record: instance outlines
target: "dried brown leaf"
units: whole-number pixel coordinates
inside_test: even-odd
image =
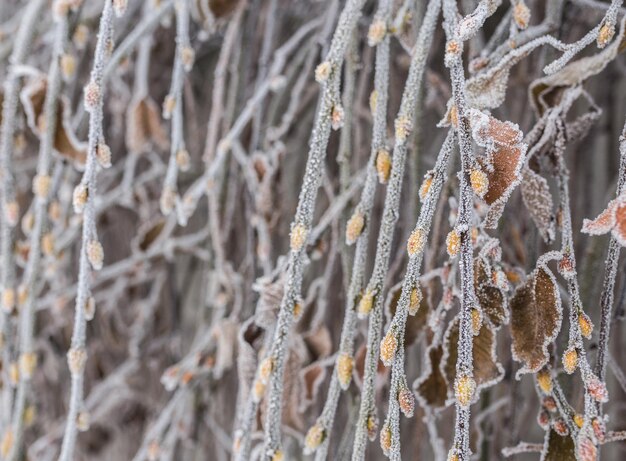
[[[570,435],[562,436],[556,433],[554,430],[550,429],[546,434],[543,450],[541,454],[541,461],[576,461],[575,446],[573,439]]]
[[[421,405],[435,408],[439,408],[445,406],[447,397],[448,383],[440,367],[443,354],[443,349],[441,345],[436,345],[428,348],[426,360],[426,366],[424,372],[414,384],[418,399]]]
[[[491,276],[491,270],[482,258],[476,258],[474,262],[474,283],[475,293],[483,313],[495,328],[509,322],[509,315],[506,295],[501,289],[493,283]]]
[[[126,116],[126,144],[130,152],[138,153],[142,151],[152,144],[157,146],[162,149],[166,149],[168,145],[168,139],[165,131],[162,126],[161,122],[160,109],[154,100],[146,96],[147,97],[134,98],[129,105]]]
[[[528,167],[522,168],[522,176],[521,189],[523,201],[540,234],[546,243],[551,243],[555,237],[555,216],[553,210],[553,205],[552,196],[546,179],[541,176]]]

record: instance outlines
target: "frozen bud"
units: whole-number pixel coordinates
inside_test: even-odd
[[[390,153],[385,149],[379,149],[377,153],[376,160],[376,170],[378,175],[379,183],[383,184],[387,183],[390,175],[392,163]]]
[[[566,373],[571,374],[575,371],[578,363],[578,354],[574,347],[570,347],[564,352],[562,360],[563,366]]]
[[[604,383],[600,381],[597,377],[593,376],[588,380],[587,386],[587,390],[589,394],[592,398],[598,402],[604,402],[608,401],[608,394],[607,389]]]
[[[13,200],[8,202],[4,204],[4,209],[5,217],[10,227],[14,227],[18,223],[19,219],[19,206],[17,202]]]
[[[98,143],[96,150],[96,157],[99,164],[102,168],[107,168],[111,167],[112,163],[112,156],[111,151],[108,145],[102,141]]]
[[[25,284],[20,284],[17,291],[17,302],[19,306],[23,306],[26,303],[28,295],[28,290]]]
[[[88,198],[88,189],[86,185],[81,182],[75,188],[73,192],[73,206],[75,213],[79,214],[82,213],[87,202]]]
[[[446,238],[446,248],[449,256],[452,258],[457,256],[460,250],[461,243],[461,239],[460,234],[454,229],[450,231]]]
[[[558,261],[558,269],[561,274],[564,278],[568,279],[575,275],[575,270],[573,260],[569,254],[563,254],[562,258]]]
[[[186,72],[190,72],[192,70],[195,60],[195,52],[193,48],[189,45],[181,47],[181,61]]]
[[[563,418],[559,417],[560,418],[556,418],[553,422],[553,427],[556,433],[562,436],[565,436],[569,434],[569,430]]]
[[[49,175],[43,174],[37,174],[33,180],[33,193],[38,197],[43,199],[46,198],[49,192],[51,183],[51,179]]]
[[[408,389],[409,388],[403,385],[399,392],[398,397],[398,402],[401,410],[406,417],[412,417],[414,413],[415,405],[415,397],[412,391]]]
[[[161,448],[159,443],[158,440],[153,440],[148,444],[147,451],[147,457],[148,461],[156,461],[159,459],[161,452]]]
[[[370,94],[369,100],[369,104],[371,112],[374,113],[376,110],[377,104],[378,94],[377,90],[374,89]]]
[[[471,313],[471,318],[472,332],[474,336],[478,335],[482,326],[482,316],[481,312],[477,309],[476,308],[472,308]]]
[[[366,421],[366,427],[369,441],[374,441],[376,437],[376,434],[378,430],[378,418],[373,414],[369,414]]]
[[[395,137],[397,142],[403,143],[405,142],[410,132],[411,128],[411,124],[409,119],[405,116],[401,116],[396,119],[395,124]]]
[[[601,28],[598,34],[597,41],[597,46],[600,48],[604,48],[612,39],[615,33],[615,29],[614,25],[607,22]]]
[[[387,31],[386,22],[381,18],[376,18],[372,23],[369,28],[367,37],[369,46],[375,46],[381,42],[384,38]]]
[[[93,320],[94,316],[95,316],[96,304],[95,300],[93,296],[91,296],[87,298],[87,299],[84,306],[84,311],[86,320],[89,321]]]
[[[578,428],[582,428],[582,427],[584,423],[584,417],[580,414],[576,414],[573,416],[573,420],[575,424],[576,424]]]
[[[550,396],[546,397],[542,400],[542,405],[544,408],[550,412],[554,412],[558,409],[557,408],[556,402],[554,398]]]
[[[419,196],[421,201],[424,202],[431,188],[433,180],[433,176],[432,172],[430,172],[426,174],[424,179],[420,187],[419,192]]]
[[[590,339],[592,334],[593,328],[593,324],[587,314],[581,313],[578,317],[578,322],[582,336],[586,338],[586,339]]]
[[[34,422],[36,417],[36,409],[34,405],[29,405],[25,408],[23,416],[24,424],[26,427],[30,427]]]
[[[25,352],[20,355],[19,360],[19,366],[20,374],[26,379],[30,379],[32,376],[37,364],[37,355],[33,352]]]
[[[85,48],[89,37],[89,28],[84,24],[79,24],[76,29],[72,37],[72,41],[78,50],[81,50]]]
[[[518,28],[523,30],[527,28],[530,20],[530,10],[523,0],[519,0],[517,4],[515,5],[513,15],[514,20]]]
[[[76,417],[76,426],[79,432],[85,432],[89,430],[90,426],[90,415],[88,411],[84,410],[78,413]]]
[[[68,0],[55,0],[52,5],[53,14],[56,19],[60,19],[64,17],[68,14],[70,8],[70,4]]]
[[[549,426],[550,422],[550,417],[549,413],[545,410],[541,410],[538,414],[537,417],[537,422],[540,427],[545,430],[547,430]]]
[[[165,97],[163,104],[162,112],[163,118],[167,120],[171,118],[174,109],[176,105],[176,99],[173,95],[169,94]]]
[[[98,240],[93,239],[88,242],[86,251],[88,259],[91,265],[94,270],[98,270],[102,269],[103,265],[104,255],[103,248],[101,244]]]
[[[179,169],[184,172],[188,171],[190,167],[190,157],[189,152],[184,148],[180,148],[176,153],[176,164]]]
[[[271,357],[267,357],[260,363],[259,370],[259,378],[263,384],[267,384],[274,367],[274,362]]]
[[[330,61],[324,61],[317,66],[315,70],[315,79],[318,83],[322,83],[327,81],[331,73],[332,67]]]
[[[489,181],[486,174],[482,170],[478,169],[473,169],[470,173],[470,184],[475,194],[482,198],[487,192],[489,185]]]
[[[410,235],[407,242],[407,251],[410,258],[422,251],[425,243],[425,234],[423,228],[416,228]]]
[[[101,93],[101,88],[96,82],[92,81],[86,85],[84,89],[84,105],[87,112],[90,112],[95,109],[98,105],[100,101]]]
[[[12,428],[8,427],[4,433],[1,441],[0,442],[0,455],[2,455],[2,459],[7,459],[12,450],[14,442],[14,434]]]
[[[380,435],[380,445],[385,456],[388,456],[391,448],[392,441],[392,437],[391,430],[388,424],[384,424],[381,430]]]
[[[2,309],[6,312],[10,313],[15,306],[16,300],[16,294],[14,289],[10,287],[2,289]]]
[[[598,417],[595,417],[592,421],[591,425],[595,436],[598,442],[603,443],[606,437],[606,427],[604,421]]]
[[[306,227],[302,224],[297,224],[293,225],[290,236],[290,247],[292,251],[300,251],[305,245],[308,234]]]
[[[456,56],[460,54],[462,50],[462,44],[458,41],[453,39],[449,41],[448,41],[446,45],[446,54],[453,56]]]
[[[538,385],[542,392],[549,395],[552,391],[552,387],[553,385],[551,376],[549,370],[543,369],[538,372],[536,376]]]
[[[398,341],[396,337],[395,332],[391,327],[384,337],[381,342],[380,349],[380,356],[381,360],[386,367],[391,365],[396,353],[398,345]]]
[[[411,291],[409,299],[409,315],[414,315],[418,312],[422,299],[422,293],[420,287],[414,287]]]
[[[66,81],[70,80],[74,77],[76,70],[76,60],[73,55],[68,53],[64,53],[60,59],[60,66],[63,77]]]
[[[331,114],[331,126],[333,130],[338,130],[343,127],[344,121],[344,111],[343,107],[339,104],[335,104],[332,109]]]
[[[357,313],[359,318],[366,318],[370,313],[373,307],[374,299],[374,293],[370,288],[366,289],[358,303],[357,309]]]
[[[450,124],[454,127],[458,127],[458,110],[456,106],[457,105],[452,105],[450,108],[448,115],[449,120]]]
[[[119,17],[123,16],[127,8],[127,0],[113,0],[113,6],[116,16]]]
[[[70,371],[73,375],[80,375],[84,370],[87,359],[87,354],[84,348],[71,348],[67,354],[68,363]]]
[[[174,207],[176,200],[176,193],[174,189],[168,185],[163,188],[162,194],[160,200],[160,209],[163,215],[169,215],[172,211]]]
[[[347,223],[346,230],[346,244],[350,245],[354,244],[362,232],[364,227],[365,221],[363,214],[359,211],[355,211]]]
[[[308,431],[305,438],[305,443],[304,454],[307,455],[313,453],[323,442],[325,438],[326,433],[324,428],[320,422],[316,422]]]
[[[282,451],[280,450],[276,450],[273,454],[271,458],[271,461],[283,461],[284,459],[284,455]]]
[[[447,457],[447,461],[459,461],[459,457],[456,450],[454,448],[450,450]]]
[[[54,236],[51,232],[47,232],[42,236],[41,245],[42,253],[46,256],[52,256],[54,253]]]
[[[471,403],[476,387],[476,383],[472,377],[466,375],[462,375],[456,380],[455,387],[455,396],[458,402],[462,406],[467,406]]]
[[[23,215],[21,222],[21,228],[25,235],[29,235],[31,232],[33,228],[34,224],[34,216],[32,212],[29,211]]]
[[[578,446],[578,453],[577,460],[582,461],[597,461],[597,448],[591,439],[587,437],[583,437],[581,441],[579,441]]]
[[[9,365],[9,382],[12,387],[16,387],[18,385],[19,381],[19,367],[17,363],[12,361]]]
[[[293,307],[293,311],[294,319],[296,320],[300,319],[301,316],[303,311],[302,304],[302,302],[295,302]]]
[[[337,360],[337,375],[340,385],[343,390],[347,390],[350,384],[354,365],[354,361],[353,357],[343,351],[339,356]]]

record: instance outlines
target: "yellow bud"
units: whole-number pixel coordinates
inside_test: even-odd
[[[405,116],[400,116],[395,122],[395,136],[397,141],[404,143],[409,135],[411,128],[411,124],[409,119]]]
[[[337,374],[340,385],[342,389],[346,390],[349,386],[351,381],[354,364],[354,360],[353,357],[346,353],[341,353],[337,360]]]
[[[170,119],[172,115],[174,109],[176,105],[176,100],[174,96],[170,94],[168,94],[165,98],[163,104],[163,106],[162,110],[163,118],[168,119]]]
[[[580,414],[575,414],[573,418],[575,424],[581,429],[584,423],[584,417]]]
[[[339,130],[343,126],[344,120],[344,111],[343,107],[339,104],[335,104],[332,109],[331,114],[331,126],[333,130]]]
[[[313,453],[323,442],[325,438],[325,432],[324,427],[318,422],[310,428],[306,435],[305,440],[305,448],[304,453],[307,454]]]
[[[385,366],[390,366],[395,356],[396,350],[397,352],[398,341],[394,332],[393,329],[389,329],[387,333],[381,342],[380,349],[380,356],[382,361]]]
[[[76,417],[76,425],[77,429],[81,432],[85,432],[89,429],[91,420],[89,412],[84,410],[79,412]]]
[[[374,89],[371,93],[369,99],[369,104],[371,112],[374,113],[376,110],[377,104],[378,94],[377,90]]]
[[[60,62],[60,66],[64,80],[69,80],[75,75],[76,67],[76,61],[73,55],[66,53],[61,56]]]
[[[326,81],[329,77],[332,69],[329,61],[324,61],[317,66],[315,70],[315,79],[318,83],[322,83]]]
[[[384,38],[387,31],[387,29],[384,19],[376,18],[372,23],[369,28],[367,37],[369,46],[375,46],[381,42]]]
[[[410,294],[409,305],[409,315],[414,315],[417,313],[421,303],[422,297],[422,293],[420,287],[413,287]]]
[[[0,443],[0,453],[3,459],[7,459],[8,456],[12,449],[14,442],[14,436],[12,428],[8,427],[5,432]]]
[[[7,312],[11,312],[15,306],[16,300],[16,294],[13,288],[7,287],[2,292],[2,308]]]
[[[179,169],[184,172],[188,171],[190,167],[190,157],[189,153],[186,149],[182,148],[184,149],[179,149],[176,153],[176,163]]]
[[[266,357],[261,363],[259,367],[259,378],[265,385],[269,380],[269,378],[274,367],[274,363],[272,357]]]
[[[450,107],[449,114],[449,120],[452,126],[456,128],[457,126],[458,128],[458,110],[455,104]]]
[[[468,406],[471,402],[476,388],[476,384],[473,378],[467,375],[463,375],[457,379],[455,386],[455,395],[457,400],[461,406]]]
[[[111,151],[108,145],[103,142],[99,142],[96,149],[96,157],[99,164],[102,168],[109,168],[112,164],[112,156]]]
[[[605,23],[601,28],[598,34],[597,41],[597,46],[600,48],[604,48],[612,39],[615,33],[614,25]]]
[[[71,348],[68,352],[67,356],[69,368],[73,376],[74,375],[81,375],[84,369],[87,359],[87,354],[84,348]]]
[[[50,187],[51,183],[51,179],[49,175],[43,175],[37,174],[33,180],[33,193],[38,197],[42,199],[47,197]]]
[[[407,244],[407,251],[409,256],[411,257],[421,252],[424,246],[425,242],[425,237],[423,229],[417,227],[410,235]]]
[[[581,313],[578,318],[579,325],[582,336],[586,338],[590,340],[593,329],[593,325],[589,317],[585,313]]]
[[[446,246],[448,255],[452,258],[457,256],[460,250],[461,242],[461,238],[459,233],[454,229],[450,231],[446,238]]]
[[[433,179],[432,173],[428,173],[425,177],[420,187],[419,194],[420,200],[423,202],[428,194],[432,185]]]
[[[42,253],[47,256],[49,256],[53,255],[54,251],[54,237],[52,233],[50,232],[46,232],[42,237],[41,245],[42,249]]]
[[[378,175],[379,183],[383,184],[387,183],[390,175],[392,165],[390,153],[385,149],[380,149],[377,154],[376,161],[376,170]]]
[[[25,352],[20,355],[19,360],[19,364],[20,374],[26,379],[31,378],[36,367],[37,363],[37,355],[33,352]]]
[[[523,0],[520,0],[515,6],[513,15],[515,23],[519,29],[526,29],[528,26],[530,18],[530,10]]]
[[[357,309],[358,316],[361,318],[368,316],[371,311],[373,307],[374,298],[374,294],[372,290],[366,289],[359,302]]]
[[[478,309],[474,308],[471,311],[471,317],[472,331],[474,335],[478,335],[482,326],[482,317],[481,313]]]
[[[35,420],[36,416],[36,409],[34,405],[28,405],[24,411],[23,419],[24,421],[25,426],[28,427],[32,425]]]
[[[184,46],[181,50],[181,61],[186,72],[190,72],[192,70],[195,59],[195,51],[189,46]]]
[[[568,348],[563,355],[562,362],[563,362],[564,370],[569,374],[573,373],[576,369],[578,362],[578,356],[577,351],[573,348]]]
[[[17,363],[13,362],[9,364],[9,381],[12,387],[16,387],[19,382],[19,368]]]
[[[482,170],[478,169],[473,169],[470,173],[470,183],[474,193],[480,197],[483,197],[487,192],[489,185],[489,181],[486,174]]]
[[[282,451],[280,450],[276,450],[278,451],[275,451],[272,457],[272,461],[282,461],[284,460],[284,456]]]
[[[306,228],[303,224],[295,224],[292,228],[290,236],[290,246],[292,251],[300,251],[303,247],[306,242],[307,236],[308,236],[308,232]]]
[[[169,215],[172,211],[175,205],[176,201],[176,192],[173,188],[169,186],[165,186],[162,191],[160,202],[160,209],[163,215]]]
[[[100,87],[96,82],[92,81],[86,85],[84,89],[84,101],[85,109],[89,112],[96,108],[100,101],[101,96],[101,92]]]
[[[88,198],[88,189],[86,185],[81,182],[75,188],[73,194],[73,206],[75,213],[82,213],[87,202]]]
[[[346,230],[346,244],[350,245],[354,244],[362,232],[364,227],[365,221],[363,214],[359,211],[355,211],[347,223]]]
[[[550,373],[547,369],[542,369],[537,374],[537,381],[540,388],[545,394],[550,394],[552,391],[552,387],[553,385]]]
[[[386,423],[381,430],[380,435],[380,445],[382,449],[384,454],[387,455],[391,448],[392,437],[390,428]]]
[[[260,402],[265,392],[266,385],[258,379],[254,381],[252,393],[253,391],[253,399],[256,403]]]
[[[90,263],[94,270],[98,270],[102,269],[104,256],[103,248],[99,241],[94,239],[89,241],[87,245],[87,256]]]

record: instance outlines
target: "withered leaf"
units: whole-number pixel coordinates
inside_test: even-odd
[[[478,398],[479,390],[492,386],[501,380],[504,375],[504,370],[501,365],[497,360],[495,353],[496,340],[495,331],[485,321],[480,330],[478,335],[473,336],[473,346],[472,350],[474,379],[476,382],[476,389],[475,398]],[[443,357],[442,370],[445,375],[449,385],[450,393],[453,393],[452,386],[455,381],[456,375],[456,367],[458,355],[458,347],[460,320],[457,316],[451,324],[446,332],[444,339],[445,352]]]
[[[573,439],[570,435],[562,436],[556,433],[554,430],[550,429],[546,434],[543,450],[541,454],[541,461],[576,461],[575,446]]]
[[[553,205],[552,196],[546,179],[541,176],[527,166],[522,169],[522,176],[521,189],[523,201],[533,221],[537,227],[543,239],[546,243],[551,243],[555,237],[555,216],[553,210]]]
[[[69,110],[70,105],[66,97],[60,97],[58,101],[58,106],[56,116],[56,123],[53,146],[55,152],[62,157],[73,162],[77,166],[81,167],[85,164],[87,152],[87,144],[79,141],[71,126]],[[40,119],[44,111],[44,106],[47,88],[47,82],[45,78],[41,77],[37,77],[29,82],[24,88],[20,94],[20,98],[26,114],[27,122],[32,131],[40,138],[43,134],[40,123]]]
[[[167,149],[168,141],[166,133],[161,124],[160,113],[159,107],[154,100],[146,96],[139,98],[134,98],[128,108],[126,116],[126,144],[130,152],[138,153],[145,150],[151,143],[163,149]]]
[[[481,308],[486,317],[496,328],[500,326],[504,323],[508,323],[509,317],[507,299],[501,288],[500,288],[493,283],[490,276],[490,268],[488,268],[482,258],[479,257],[474,260],[474,283],[475,293]]]
[[[365,362],[367,351],[366,345],[362,345],[357,351],[355,355],[355,367],[357,380],[356,381],[357,386],[361,386],[363,381],[365,365]],[[377,374],[379,377],[383,377],[389,374],[390,367],[389,369],[383,364],[381,360],[377,360]],[[378,379],[378,377],[375,381],[379,387],[386,382],[386,379]]]
[[[300,379],[302,392],[301,393],[298,411],[303,412],[314,402],[320,387],[326,377],[327,372],[325,367],[316,362],[314,362],[300,371]]]
[[[523,363],[523,367],[518,371],[517,376],[524,373],[536,372],[548,362],[548,356],[547,347],[557,336],[561,326],[562,316],[562,310],[560,296],[555,278],[545,264],[540,264],[528,277],[525,283],[518,287],[511,301],[511,330],[513,359]]]
[[[441,345],[431,345],[428,349],[427,354],[425,371],[416,381],[414,385],[418,399],[423,406],[427,406],[435,408],[444,407],[447,397],[448,384],[440,366],[443,355],[443,349]]]
[[[404,340],[405,348],[414,343],[417,338],[426,325],[429,313],[428,288],[421,283],[420,288],[422,296],[419,309],[413,316],[409,315],[406,321]],[[402,288],[400,283],[391,288],[388,294],[385,309],[390,319],[395,315],[398,302],[401,295]]]
[[[159,217],[155,220],[152,220],[145,223],[140,226],[137,232],[137,236],[131,241],[131,248],[136,252],[144,252],[151,248],[154,242],[157,240],[164,228],[166,221],[163,217]]]
[[[314,359],[324,358],[329,356],[332,351],[332,342],[329,330],[326,326],[322,325],[316,329],[305,334],[303,338],[308,349]]]
[[[626,192],[610,202],[607,207],[596,219],[592,220],[585,219],[583,222],[582,232],[592,235],[602,235],[611,232],[613,236],[622,246],[626,246]]]
[[[484,197],[487,204],[492,205],[501,199],[506,200],[519,181],[521,165],[524,159],[524,150],[521,145],[511,146],[500,146],[493,152],[490,167],[486,169],[489,185],[487,192]]]

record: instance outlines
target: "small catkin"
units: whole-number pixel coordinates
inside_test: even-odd
[[[556,412],[557,411],[557,407],[556,402],[554,398],[550,396],[546,396],[542,401],[542,406],[547,410],[552,413]]]
[[[536,378],[537,376],[537,382],[541,390],[546,394],[550,394],[552,391],[553,385],[551,376],[549,370],[543,369],[538,372]]]
[[[323,442],[325,438],[325,430],[321,423],[318,422],[312,426],[307,433],[305,439],[305,445],[304,454],[310,454],[314,452]]]
[[[376,438],[376,436],[378,429],[378,419],[376,415],[374,414],[369,414],[366,421],[366,426],[368,437],[369,440],[373,442]]]
[[[431,173],[427,173],[420,187],[419,192],[419,196],[421,201],[424,202],[431,188],[433,180],[433,174]]]
[[[331,126],[333,130],[338,130],[343,127],[344,121],[344,111],[343,107],[339,104],[335,104],[332,108],[331,113]]]
[[[33,192],[37,197],[41,199],[45,199],[50,191],[51,181],[51,177],[46,174],[37,174],[33,180],[33,184],[32,188]]]
[[[593,328],[593,324],[587,314],[581,313],[578,318],[578,322],[582,336],[586,338],[586,339],[590,339],[592,334]]]
[[[471,403],[476,387],[476,383],[472,377],[465,375],[460,376],[455,383],[455,395],[458,402],[461,406],[467,406]]]
[[[405,142],[407,138],[410,133],[411,127],[411,123],[409,119],[405,116],[401,116],[396,119],[395,124],[395,137],[398,142],[403,143]]]
[[[387,31],[387,27],[385,21],[380,18],[376,18],[372,23],[369,28],[367,36],[369,46],[375,46],[381,42],[384,38]]]
[[[19,366],[20,374],[26,379],[30,379],[37,365],[37,355],[33,352],[25,352],[20,355],[19,360]]]
[[[76,426],[79,432],[85,432],[89,430],[91,421],[90,414],[88,411],[84,410],[78,413],[76,417]]]
[[[87,360],[87,354],[84,348],[71,348],[67,354],[68,363],[70,371],[74,376],[82,374]]]
[[[550,420],[550,414],[545,410],[540,410],[537,416],[537,423],[542,429],[546,430],[549,428]]]
[[[272,357],[266,357],[261,363],[259,367],[259,378],[263,384],[267,384],[269,380],[272,370],[273,372],[274,364]]]
[[[176,156],[175,158],[177,167],[182,171],[185,172],[189,170],[191,162],[189,153],[186,148],[181,148],[176,152]]]
[[[6,312],[11,312],[15,306],[16,300],[16,294],[14,289],[10,287],[2,289],[2,309]]]
[[[121,17],[125,13],[127,6],[127,4],[128,0],[113,0],[113,5],[114,11],[117,17]]]
[[[570,347],[565,352],[563,355],[562,362],[566,373],[571,374],[575,371],[578,363],[578,353],[574,348]]]
[[[458,125],[458,110],[456,106],[457,105],[452,105],[450,108],[448,115],[450,124],[457,129]]]
[[[348,246],[354,244],[362,232],[365,224],[365,219],[363,214],[359,211],[355,211],[351,217],[348,221],[346,227],[346,242]]]
[[[608,401],[608,394],[606,386],[603,382],[601,382],[597,377],[593,376],[587,381],[587,390],[589,394],[592,398],[598,402],[604,402]]]
[[[595,417],[591,423],[594,434],[599,443],[604,443],[606,436],[606,426],[604,422],[599,417]]]
[[[374,89],[370,94],[369,99],[369,103],[370,111],[375,114],[377,104],[378,94],[377,90]]]
[[[193,48],[189,46],[185,46],[181,48],[181,61],[186,72],[190,72],[192,70],[195,60],[195,52]]]
[[[101,93],[101,88],[96,82],[92,81],[86,85],[84,89],[84,105],[87,112],[91,112],[96,108],[100,101]]]
[[[4,205],[5,218],[7,221],[10,227],[16,226],[19,220],[19,216],[20,212],[19,205],[17,201],[13,200],[14,201],[10,201]]]
[[[584,419],[583,415],[579,414],[577,414],[573,416],[573,420],[575,424],[576,424],[578,428],[582,428],[582,427],[584,423]]]
[[[358,304],[357,309],[357,313],[359,318],[366,318],[370,313],[373,307],[374,297],[374,292],[370,289],[366,289],[361,298]]]
[[[82,213],[87,202],[88,198],[88,190],[87,186],[83,183],[79,183],[75,188],[73,192],[73,206],[75,213],[79,214]]]
[[[529,24],[531,14],[530,10],[523,0],[520,0],[514,7],[513,17],[516,24],[518,28],[523,30],[527,28]]]
[[[322,83],[327,81],[330,76],[332,68],[330,61],[324,61],[317,66],[315,70],[315,79],[318,83]]]
[[[380,445],[382,449],[385,456],[388,456],[391,448],[392,440],[391,429],[386,423],[382,428],[380,434]]]
[[[446,248],[449,256],[452,258],[457,256],[460,250],[461,243],[461,239],[460,235],[457,230],[453,229],[453,230],[449,232],[446,238]]]
[[[256,403],[260,402],[265,392],[266,386],[262,381],[258,379],[254,382],[252,391],[253,399]]]
[[[112,156],[111,151],[108,145],[102,141],[98,143],[96,150],[96,157],[99,165],[103,168],[107,168],[111,167],[112,163]]]
[[[29,211],[23,215],[21,222],[21,227],[24,234],[28,236],[31,232],[34,226],[35,218],[33,213]]]
[[[601,28],[598,34],[597,41],[597,46],[600,48],[604,48],[612,39],[615,33],[615,27],[613,24],[605,23]]]
[[[553,428],[557,434],[561,436],[565,436],[569,434],[569,430],[566,423],[563,418],[560,418],[560,417],[553,420]]]
[[[165,186],[162,191],[160,202],[160,209],[163,215],[169,215],[174,208],[176,201],[176,192],[173,188],[169,186]]]
[[[63,77],[66,81],[70,80],[74,77],[76,70],[76,59],[72,54],[66,53],[61,56],[60,61],[60,66]]]
[[[397,350],[398,342],[394,331],[390,328],[384,337],[381,342],[380,349],[380,354],[381,360],[385,366],[390,366],[395,356]]]
[[[398,402],[401,410],[406,417],[412,417],[414,413],[415,405],[415,397],[412,391],[407,388],[409,387],[403,386],[399,392],[398,397]]]
[[[448,452],[447,461],[459,461],[459,457],[457,453],[456,449],[452,449]]]
[[[420,287],[414,287],[411,291],[409,301],[409,315],[413,316],[418,312],[422,299],[422,293]]]
[[[347,390],[349,387],[351,381],[354,364],[354,360],[352,356],[344,352],[339,355],[337,361],[337,375],[340,385],[343,390]]]
[[[89,261],[91,265],[94,270],[98,270],[102,269],[104,260],[104,253],[103,248],[101,244],[98,240],[93,239],[88,242],[87,247],[87,256]]]
[[[54,253],[54,236],[51,232],[47,232],[42,236],[41,245],[42,253],[46,256],[52,256]]]
[[[413,257],[423,250],[425,242],[425,234],[423,228],[416,228],[410,235],[407,242],[407,250],[409,257]]]
[[[293,226],[291,231],[290,238],[290,247],[292,251],[300,251],[306,243],[308,232],[306,228],[303,224],[298,223]]]
[[[164,119],[169,120],[171,117],[176,105],[176,99],[173,95],[169,94],[165,97],[163,104],[162,113]]]
[[[482,170],[478,169],[473,169],[470,173],[470,184],[475,194],[480,197],[484,197],[487,192],[489,185],[489,181],[486,174]]]
[[[72,41],[74,45],[78,50],[82,50],[85,48],[89,38],[89,27],[84,24],[79,24],[76,28],[72,37]]]
[[[377,152],[376,161],[376,169],[378,176],[379,182],[382,184],[386,184],[390,176],[391,168],[392,165],[390,153],[385,149],[381,149]]]
[[[84,307],[84,311],[86,320],[89,321],[93,320],[94,316],[95,316],[96,306],[95,298],[91,295],[86,301]]]

